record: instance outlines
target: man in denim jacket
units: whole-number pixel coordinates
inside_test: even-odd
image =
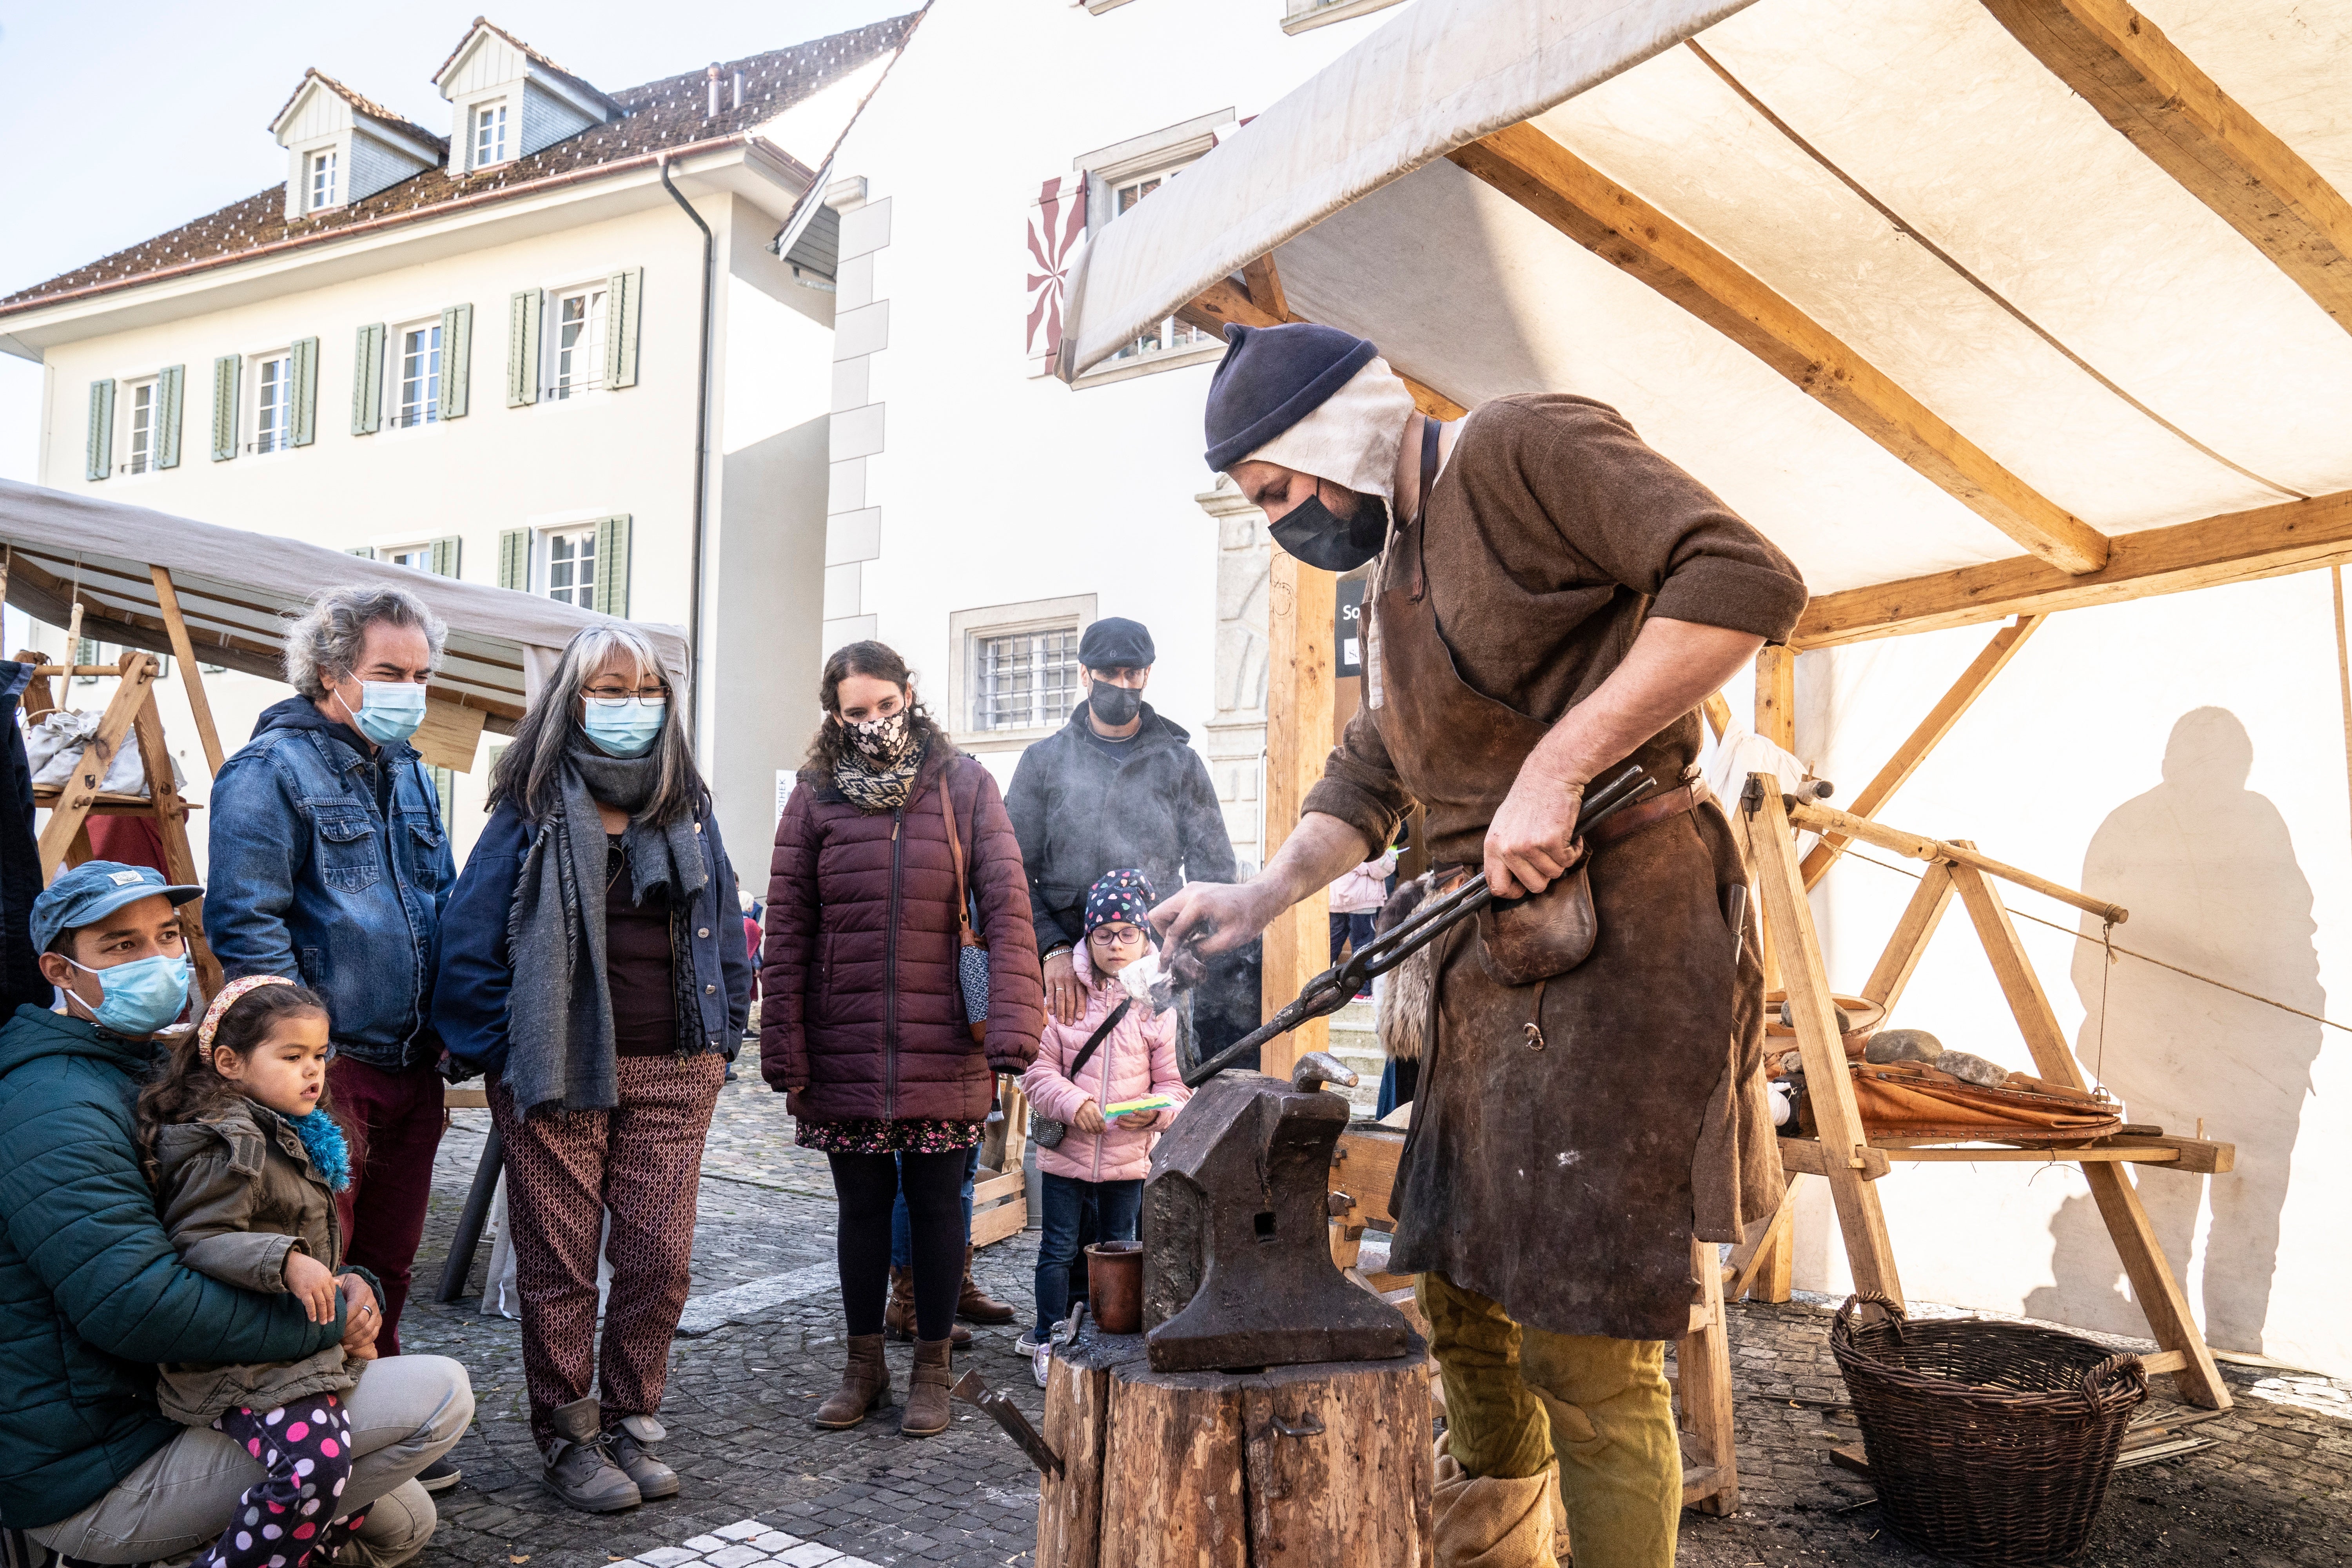
[[[425,686],[441,649],[446,628],[415,598],[394,586],[352,585],[325,591],[287,634],[287,677],[301,694],[265,710],[248,743],[223,765],[212,792],[205,932],[228,977],[264,972],[296,980],[326,998],[336,1052],[329,1075],[336,1110],[353,1143],[352,1186],[339,1197],[350,1262],[373,1271],[385,1291],[383,1353],[399,1354],[398,1325],[422,1229],[443,1118],[438,1038],[428,1023],[440,918],[456,870],[434,784],[408,738],[424,714]]]

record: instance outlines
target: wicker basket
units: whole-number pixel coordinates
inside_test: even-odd
[[[1971,1563],[2003,1565],[2071,1560],[2082,1551],[2100,1508],[2130,1415],[2146,1397],[2148,1378],[2139,1357],[2044,1328],[1971,1320],[1908,1323],[1900,1307],[1880,1294],[1850,1297],[1836,1315],[1830,1340],[1863,1432],[1870,1470],[1887,1522],[1897,1534],[1923,1550]],[[1864,1301],[1885,1309],[1879,1322],[1857,1326],[1853,1315]]]

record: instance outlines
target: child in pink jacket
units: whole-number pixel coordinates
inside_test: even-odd
[[[1106,1124],[1103,1107],[1151,1095],[1187,1100],[1177,1053],[1177,1020],[1172,1009],[1152,1013],[1115,978],[1149,951],[1153,891],[1143,872],[1130,868],[1109,872],[1091,885],[1083,908],[1084,938],[1074,956],[1075,974],[1087,989],[1087,1006],[1073,1025],[1048,1020],[1035,1058],[1022,1084],[1037,1115],[1066,1124],[1067,1133],[1058,1147],[1036,1149],[1043,1189],[1043,1228],[1034,1276],[1037,1325],[1021,1339],[1042,1386],[1050,1353],[1049,1328],[1066,1314],[1083,1213],[1094,1209],[1098,1240],[1135,1239],[1143,1183],[1156,1133],[1171,1122],[1177,1109],[1124,1113]],[[1087,1042],[1122,1002],[1129,1006],[1081,1068],[1073,1068]]]

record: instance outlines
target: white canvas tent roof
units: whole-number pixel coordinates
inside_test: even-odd
[[[381,563],[285,538],[215,526],[133,506],[0,479],[0,545],[6,548],[6,602],[47,624],[65,626],[77,593],[84,609],[83,636],[164,654],[172,653],[149,568],[166,568],[199,658],[242,671],[281,680],[284,618],[321,589],[343,583],[390,583],[409,590],[449,625],[444,662],[429,687],[433,698],[485,712],[487,729],[508,733],[565,644],[578,630],[613,618],[542,597]],[[688,649],[679,627],[638,622],[681,693],[688,689]]]
[[[2057,0],[1421,0],[1096,237],[1071,283],[1061,372],[1076,375],[1270,253],[1290,315],[1373,339],[1398,370],[1457,404],[1540,389],[1602,399],[1790,552],[1817,595],[1800,646],[2000,616],[2016,606],[1986,584],[2087,584],[2158,569],[2188,535],[2131,535],[2214,520],[2202,535],[2305,532],[2306,566],[2352,549],[2352,311],[2330,314],[2292,267],[2242,232],[2277,211],[2232,222],[2117,128],[1994,14],[2058,11]],[[2352,0],[2141,0],[2143,12],[2179,54],[2305,169],[2294,198],[2352,245]],[[1625,201],[1589,225],[1613,231],[1594,248],[1462,162],[1524,121]],[[1960,451],[2063,526],[2088,527],[2107,568],[2034,547],[1935,475],[1922,450]],[[1849,353],[1792,352],[1776,367],[1737,335],[1780,311]],[[1659,229],[1678,227],[1715,273],[1661,282]],[[1844,408],[1882,387],[1913,412],[1875,435]],[[2352,288],[2352,257],[2299,260]],[[2276,552],[2242,562],[2238,576],[2293,568]],[[1882,585],[1941,579],[1937,595],[1890,595]],[[2067,0],[2072,11],[2129,15],[2117,0]]]

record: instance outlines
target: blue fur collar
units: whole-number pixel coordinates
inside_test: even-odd
[[[285,1119],[300,1139],[317,1173],[332,1191],[342,1192],[351,1185],[347,1142],[343,1131],[329,1113],[315,1110],[300,1117]]]

